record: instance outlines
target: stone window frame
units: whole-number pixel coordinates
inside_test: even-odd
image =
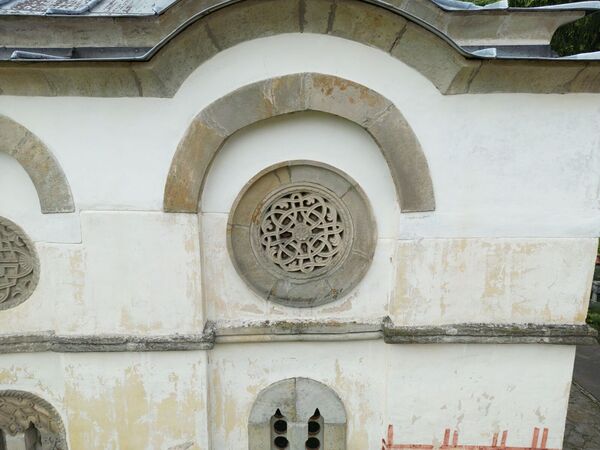
[[[292,160],[272,165],[258,173],[245,185],[232,206],[227,225],[227,247],[232,262],[238,274],[254,292],[267,300],[289,307],[315,307],[338,300],[348,294],[361,281],[371,265],[377,242],[377,224],[368,198],[356,181],[343,172],[330,165],[310,160]],[[335,202],[347,233],[341,246],[338,258],[331,261],[331,265],[320,268],[309,274],[288,273],[280,269],[263,254],[257,241],[257,217],[274,193],[282,192],[302,185],[315,193],[321,192]]]
[[[25,127],[6,116],[0,114],[0,152],[5,153],[14,158],[25,170],[34,184],[43,214],[60,213],[69,213],[75,211],[74,203],[70,188],[65,175],[59,163],[45,144],[34,134]]]
[[[346,449],[347,425],[347,417],[346,410],[342,401],[336,392],[329,386],[313,379],[302,377],[295,377],[278,381],[263,389],[257,396],[252,406],[248,421],[248,434],[249,450],[263,450],[270,447],[271,431],[271,419],[278,409],[287,420],[296,424],[303,424],[306,428],[306,436],[308,433],[308,422],[318,408],[323,420],[324,425],[323,442],[322,448],[329,450],[342,450]]]
[[[58,412],[50,403],[38,396],[30,392],[18,390],[0,390],[0,412],[5,408],[8,410],[9,414],[0,414],[0,429],[9,434],[14,435],[24,433],[32,422],[40,435],[43,450],[68,450],[68,446],[64,424]],[[10,412],[20,408],[21,414],[16,415]],[[11,417],[4,422],[3,417]],[[25,418],[19,422],[19,417]]]
[[[377,144],[387,162],[395,186],[401,212],[423,212],[435,210],[434,190],[427,160],[416,135],[394,103],[379,93],[355,82],[332,75],[313,73],[298,73],[264,80],[244,86],[220,98],[202,110],[193,120],[179,144],[172,161],[165,185],[163,208],[165,212],[192,213],[199,212],[202,193],[208,172],[215,157],[229,137],[238,131],[257,122],[286,114],[305,111],[314,111],[332,114],[348,120],[360,126],[368,132]]]

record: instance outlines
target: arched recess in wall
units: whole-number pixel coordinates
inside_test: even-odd
[[[378,93],[362,85],[335,76],[311,73],[289,75],[262,81],[245,86],[219,99],[207,107],[195,117],[178,147],[172,162],[165,187],[164,208],[165,212],[198,212],[204,184],[212,161],[227,139],[237,131],[256,122],[280,115],[309,110],[334,114],[360,125],[371,135],[378,145],[389,167],[396,189],[397,195],[402,212],[431,211],[435,209],[434,191],[427,161],[416,136],[403,116],[393,103]]]
[[[39,200],[42,213],[68,213],[74,211],[74,203],[68,183],[62,169],[56,159],[43,142],[26,128],[4,115],[0,115],[0,152],[4,152],[17,160],[25,170],[34,184]]]
[[[249,450],[261,450],[269,448],[346,449],[347,416],[343,403],[335,391],[326,385],[311,379],[299,377],[286,379],[274,383],[259,393],[252,407],[248,421],[248,434]]]
[[[14,390],[0,390],[0,448],[8,438],[14,442],[22,439],[24,442],[17,442],[18,448],[52,450],[68,450],[65,428],[59,414],[51,404],[37,396],[29,392]]]

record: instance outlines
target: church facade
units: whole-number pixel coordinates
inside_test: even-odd
[[[551,9],[463,9],[461,2],[420,0],[183,0],[167,4],[144,1],[38,2],[16,0],[0,5],[0,368],[0,450],[189,450],[561,449],[576,345],[596,342],[585,320],[598,243],[600,175],[600,62],[592,55],[561,59],[552,54],[549,43],[557,27],[587,15],[594,5]]]

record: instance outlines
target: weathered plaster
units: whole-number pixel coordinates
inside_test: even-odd
[[[66,334],[104,333],[111,334],[146,333],[163,334],[183,333],[188,334],[201,333],[205,321],[201,292],[200,258],[197,217],[190,215],[172,215],[148,212],[81,212],[83,239],[82,244],[58,244],[40,243],[36,245],[42,269],[38,286],[27,301],[7,311],[0,311],[0,328],[5,332],[25,333],[51,330]]]
[[[0,389],[16,389],[31,392],[49,402],[63,419],[70,450],[93,448],[115,450],[139,448],[164,450],[191,442],[190,450],[209,450],[206,419],[207,411],[206,352],[163,352],[138,354],[134,353],[101,355],[97,353],[60,355],[49,353],[31,355],[0,355]]]
[[[247,417],[259,392],[273,383],[291,377],[311,377],[331,388],[339,395],[348,413],[348,450],[379,449],[388,423],[393,424],[406,442],[439,442],[441,430],[448,427],[458,427],[466,442],[487,442],[491,433],[500,429],[509,429],[514,446],[531,444],[531,430],[533,426],[546,426],[551,429],[549,444],[560,448],[570,381],[574,350],[566,346],[526,346],[428,345],[386,346],[384,353],[377,350],[377,343],[368,342],[336,343],[278,343],[217,346],[212,352],[210,373],[211,413],[209,420],[215,448],[247,448],[247,421],[238,418]],[[424,381],[425,389],[414,389]],[[245,373],[246,377],[240,380],[239,373]]]
[[[467,322],[480,322],[479,317],[490,323],[584,323],[598,240],[546,239],[424,239],[419,241],[398,241],[396,249],[397,273],[394,293],[389,306],[391,319],[398,325],[432,325]]]

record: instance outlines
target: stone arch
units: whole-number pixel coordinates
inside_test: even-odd
[[[284,435],[292,444],[289,448],[301,448],[297,443],[302,443],[308,434],[308,422],[314,419],[315,414],[319,416],[317,420],[324,429],[318,436],[323,443],[323,449],[346,449],[346,430],[347,416],[343,403],[335,391],[326,385],[311,379],[298,377],[286,379],[276,382],[266,388],[259,393],[252,407],[248,422],[249,444],[249,450],[260,450],[271,447],[273,421],[274,417],[279,416],[290,422],[290,426],[285,427],[290,431]]]
[[[5,436],[25,435],[33,433],[37,435],[43,450],[68,450],[64,425],[60,416],[56,410],[50,403],[31,393],[17,390],[0,390],[0,429]]]
[[[262,81],[245,86],[221,98],[208,106],[195,117],[178,147],[172,162],[165,187],[164,211],[194,213],[198,212],[204,184],[212,161],[227,139],[237,131],[256,122],[280,115],[309,110],[333,114],[354,122],[364,128],[378,144],[391,172],[402,212],[431,211],[435,209],[434,191],[427,161],[417,138],[408,123],[393,103],[378,93],[360,84],[334,76],[312,73],[288,75]]]
[[[16,159],[26,171],[31,179],[37,192],[42,213],[66,213],[74,211],[74,204],[71,192],[66,178],[58,162],[43,142],[26,128],[8,117],[0,114],[0,151]]]

